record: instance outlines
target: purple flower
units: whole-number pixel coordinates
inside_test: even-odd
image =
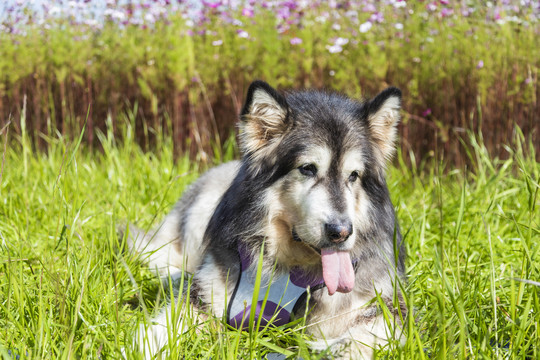
[[[296,9],[297,7],[298,6],[296,1],[292,0],[287,0],[289,1],[285,1],[281,4],[286,7],[287,7],[292,10]]]
[[[429,108],[426,109],[426,110],[422,112],[422,117],[426,117],[430,115],[432,112],[433,111]]]
[[[289,18],[290,16],[290,9],[287,7],[283,7],[279,9],[277,13],[278,17],[278,18],[285,19]]]
[[[484,63],[483,60],[481,60],[477,63],[476,68],[479,69],[480,69],[484,67]]]
[[[297,45],[302,44],[303,40],[301,38],[295,37],[290,39],[290,44],[293,45]]]
[[[374,22],[382,23],[384,21],[384,17],[382,13],[380,12],[376,12],[372,14],[370,18],[371,21]]]

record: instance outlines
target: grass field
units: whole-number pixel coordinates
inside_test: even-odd
[[[128,358],[138,358],[129,348],[130,335],[139,322],[162,306],[170,293],[136,256],[122,251],[125,246],[115,229],[122,223],[133,222],[144,228],[154,226],[170,209],[182,192],[204,169],[185,158],[173,161],[173,145],[170,138],[158,138],[158,153],[144,153],[133,139],[133,129],[128,123],[124,128],[123,143],[116,143],[111,135],[99,134],[104,152],[91,152],[78,139],[47,138],[47,152],[33,153],[26,136],[18,138],[3,129],[1,135],[2,168],[0,178],[0,358],[56,359],[119,358],[124,347]],[[489,159],[482,145],[481,136],[471,136],[470,158],[475,167],[468,169],[446,169],[444,163],[426,159],[422,168],[412,169],[402,164],[400,155],[389,172],[389,185],[406,243],[408,255],[407,268],[406,300],[412,312],[406,321],[406,341],[404,347],[393,343],[378,353],[383,358],[416,359],[459,358],[490,359],[495,358],[536,359],[540,357],[540,205],[539,188],[540,165],[533,154],[524,154],[520,147],[529,143],[518,135],[509,150],[508,160]],[[198,334],[187,332],[171,351],[187,358],[228,359],[261,358],[266,352],[279,352],[294,358],[299,354],[305,359],[316,359],[322,356],[307,351],[301,326],[251,333],[227,330],[218,319],[210,319]],[[220,161],[231,159],[236,152],[234,142],[230,142]]]

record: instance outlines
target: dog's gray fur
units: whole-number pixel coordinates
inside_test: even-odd
[[[193,274],[192,296],[218,316],[223,315],[233,289],[240,270],[237,252],[238,244],[242,243],[254,254],[258,254],[264,241],[264,269],[267,274],[277,264],[277,271],[285,272],[296,265],[308,272],[321,276],[321,249],[346,252],[356,261],[354,288],[330,295],[326,288],[312,291],[306,329],[318,339],[311,344],[315,350],[333,346],[335,354],[346,345],[346,350],[339,355],[348,358],[360,355],[370,358],[373,346],[386,343],[406,310],[396,282],[404,275],[404,254],[399,230],[385,180],[386,164],[393,154],[401,97],[400,90],[388,88],[370,101],[358,102],[339,94],[317,91],[292,92],[284,95],[259,80],[250,86],[240,122],[240,142],[243,158],[211,169],[189,188],[172,211],[155,231],[145,234],[134,228],[130,230],[129,244],[131,248],[147,255],[149,264],[163,275],[179,276],[183,269]],[[153,321],[157,324],[139,330],[138,340],[142,345],[144,336],[150,337],[150,345],[145,351],[149,357],[167,343],[166,328],[168,314],[167,309]],[[377,292],[396,317],[393,325],[387,323],[372,301]],[[329,229],[341,230],[338,236]],[[397,308],[392,299],[399,299]],[[345,231],[350,224],[352,231]]]

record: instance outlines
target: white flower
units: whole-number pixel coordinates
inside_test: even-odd
[[[212,45],[215,46],[220,46],[224,43],[223,42],[222,40],[216,40],[212,42]]]
[[[347,44],[349,41],[349,39],[345,38],[344,38],[339,37],[335,40],[334,45],[338,46],[342,46]]]
[[[249,36],[248,32],[247,32],[244,30],[243,30],[239,32],[238,35],[241,38],[248,38]]]
[[[372,23],[369,21],[366,22],[360,25],[359,30],[361,33],[365,33],[371,29],[372,27]]]
[[[342,51],[343,51],[343,49],[342,47],[338,45],[334,45],[330,46],[331,45],[326,45],[326,47],[330,53],[338,53]]]
[[[49,15],[53,15],[60,14],[61,12],[61,8],[57,6],[53,6],[49,11]]]
[[[98,24],[97,20],[93,19],[86,19],[84,22],[87,26],[94,27],[98,25]]]
[[[395,27],[397,30],[402,30],[404,27],[402,23],[397,23],[396,22]]]
[[[144,16],[144,20],[147,22],[151,23],[155,22],[155,19],[153,15],[149,13],[148,13]]]
[[[112,15],[111,13],[112,18],[117,20],[120,21],[124,20],[125,18],[125,14],[123,12],[116,10],[117,11],[113,11]]]

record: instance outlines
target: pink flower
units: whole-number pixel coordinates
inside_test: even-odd
[[[365,12],[376,12],[377,10],[377,9],[374,4],[369,3],[367,4],[366,4],[362,10]]]
[[[433,111],[429,108],[426,109],[426,110],[422,112],[422,117],[426,117],[430,115],[432,112]]]
[[[254,15],[254,14],[253,10],[248,8],[244,8],[242,11],[242,15],[248,17],[253,17]]]
[[[452,9],[444,8],[442,8],[440,13],[442,17],[447,17],[453,14],[453,10]]]
[[[216,8],[223,4],[222,3],[221,1],[217,1],[213,2],[203,0],[202,2],[204,6],[205,6],[212,8]]]

